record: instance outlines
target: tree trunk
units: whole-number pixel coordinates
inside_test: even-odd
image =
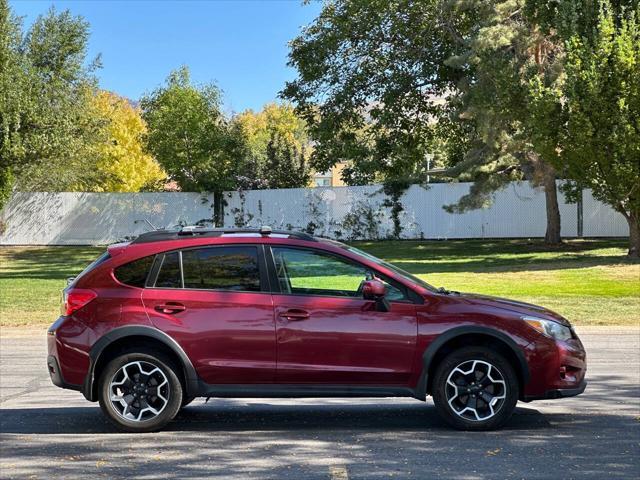
[[[546,212],[547,225],[545,237],[545,243],[551,245],[557,245],[561,243],[561,221],[558,203],[556,180],[555,172],[552,167],[546,166],[543,175],[543,183],[545,192]]]
[[[632,258],[640,258],[640,227],[638,215],[632,213],[624,215],[627,220],[629,227],[629,245],[628,256]]]
[[[224,227],[224,200],[222,192],[213,192],[213,222],[215,227]]]

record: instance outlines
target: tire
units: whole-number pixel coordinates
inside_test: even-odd
[[[461,430],[493,430],[499,428],[509,420],[515,408],[519,395],[519,382],[513,367],[504,357],[488,348],[471,346],[459,349],[446,356],[436,368],[432,388],[432,393],[435,406],[440,416],[452,427]]]
[[[100,376],[98,388],[100,407],[110,422],[121,430],[129,432],[148,432],[160,430],[173,419],[181,407],[183,399],[183,391],[181,383],[176,373],[177,369],[169,357],[161,353],[146,349],[122,354],[110,361]],[[110,398],[112,389],[114,400]]]

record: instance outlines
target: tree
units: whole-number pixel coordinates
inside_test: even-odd
[[[291,42],[290,64],[298,70],[299,77],[286,85],[282,95],[294,102],[309,125],[316,144],[312,160],[315,167],[325,169],[343,159],[351,160],[354,166],[346,172],[366,178],[381,178],[388,185],[404,185],[421,181],[425,176],[425,155],[433,151],[454,157],[438,161],[456,167],[449,173],[457,177],[464,176],[476,182],[470,194],[451,210],[459,211],[482,206],[490,200],[493,192],[512,180],[526,178],[545,185],[548,218],[547,241],[558,243],[560,222],[556,194],[555,173],[546,158],[534,147],[526,121],[529,117],[526,86],[533,65],[537,66],[539,75],[552,81],[554,74],[552,56],[536,55],[536,46],[552,49],[523,17],[522,0],[495,1],[473,0],[456,1],[440,0],[376,0],[365,2],[354,0],[338,0],[326,3],[318,18],[300,36]],[[468,148],[461,159],[461,149],[451,148],[456,142]]]
[[[243,178],[251,179],[243,187],[258,188],[286,188],[303,187],[309,184],[310,176],[308,161],[311,150],[306,124],[295,112],[291,105],[271,103],[266,105],[261,112],[244,111],[233,118],[232,122],[243,142],[244,147]]]
[[[474,68],[474,82],[461,83],[462,118],[473,118],[481,136],[480,149],[499,146],[499,158],[507,159],[497,171],[507,172],[516,165],[537,182],[545,185],[548,224],[546,240],[550,241],[555,231],[559,240],[559,218],[555,187],[555,172],[574,182],[564,189],[572,200],[583,187],[590,187],[597,198],[611,204],[626,217],[630,224],[631,254],[638,236],[633,205],[637,200],[638,178],[637,135],[638,128],[637,85],[637,57],[638,37],[633,32],[638,10],[638,0],[617,0],[613,2],[594,0],[533,0],[482,2],[475,1],[456,4],[460,14],[471,6],[473,13],[488,11],[489,15],[482,15],[477,33],[470,36],[468,52],[449,62],[464,69]],[[481,198],[493,189],[491,182],[499,182],[495,175],[485,175],[485,180],[474,185],[481,195],[469,195],[463,202]],[[492,155],[474,157],[475,151],[471,149],[468,164],[485,168]],[[496,133],[504,137],[495,143]],[[603,21],[602,10],[610,17]]]
[[[102,174],[103,179],[90,189],[94,191],[112,191],[132,192],[151,189],[159,189],[167,175],[154,158],[144,151],[143,138],[147,131],[146,124],[142,118],[139,108],[132,106],[128,100],[110,92],[100,91],[94,100],[97,109],[105,120],[108,137],[105,141],[97,146],[97,153],[98,157],[97,168]]]
[[[298,150],[297,146],[273,134],[266,148],[266,179],[270,188],[295,188],[308,186],[310,179],[310,174],[305,153],[303,148]]]
[[[317,170],[326,170],[342,160],[350,165],[342,171],[347,183],[382,181],[391,211],[396,237],[401,233],[400,213],[403,207],[400,201],[403,192],[413,183],[421,183],[426,177],[426,155],[437,148],[438,137],[437,120],[446,114],[448,107],[442,100],[454,87],[461,73],[444,62],[458,51],[456,43],[442,40],[441,0],[373,0],[366,2],[354,0],[336,0],[325,4],[318,18],[290,43],[289,65],[298,70],[298,78],[286,85],[281,95],[292,101],[308,124],[314,147],[312,166]],[[466,19],[450,19],[454,23]]]
[[[23,58],[20,52],[21,36],[20,25],[17,19],[12,15],[6,0],[0,0],[0,157],[0,210],[9,197],[14,181],[14,171],[17,158],[21,157],[20,131],[21,106],[25,84]]]
[[[595,198],[607,203],[624,216],[628,223],[630,235],[628,255],[637,258],[640,254],[640,9],[638,2],[610,2],[606,0],[597,2],[597,15],[591,28],[579,28],[586,23],[566,9],[557,12],[556,25],[574,24],[568,32],[558,28],[558,35],[566,35],[566,78],[560,89],[552,90],[540,88],[537,97],[543,104],[548,97],[562,98],[561,149],[555,161],[558,169],[575,181],[578,189],[590,188]]]
[[[340,0],[326,3],[319,16],[300,36],[291,42],[289,64],[297,69],[299,78],[286,84],[282,95],[295,103],[298,110],[309,125],[311,135],[315,142],[312,163],[317,170],[326,170],[339,161],[348,160],[353,164],[347,173],[359,178],[420,179],[424,169],[424,162],[433,134],[431,119],[439,115],[443,105],[436,100],[446,92],[457,73],[443,62],[453,53],[447,44],[439,41],[438,1],[378,0],[368,1]],[[441,48],[433,48],[437,42]]]
[[[38,17],[27,33],[23,36],[20,23],[12,15],[5,0],[0,1],[0,122],[2,129],[0,144],[0,189],[6,194],[12,187],[28,190],[38,189],[56,191],[89,185],[95,182],[99,173],[95,166],[95,147],[104,137],[103,121],[93,107],[92,99],[96,88],[96,80],[93,74],[100,61],[87,62],[86,53],[89,25],[79,17],[74,17],[67,11],[58,14],[52,7],[46,15]]]
[[[214,221],[216,225],[222,225],[223,191],[235,188],[237,175],[240,170],[241,144],[221,111],[221,95],[219,90],[214,84],[202,85],[195,85],[191,81],[188,69],[183,67],[169,75],[165,85],[157,89],[142,99],[141,104],[144,118],[148,126],[147,143],[149,150],[170,176],[186,191],[209,191],[214,193]]]
[[[554,86],[562,76],[561,45],[550,36],[541,31],[535,19],[527,14],[524,0],[469,1],[447,3],[448,15],[473,17],[472,29],[456,31],[452,38],[462,46],[461,52],[447,60],[448,64],[466,73],[458,83],[456,94],[457,114],[460,121],[473,121],[475,141],[462,162],[455,166],[450,173],[473,177],[474,184],[469,193],[448,210],[459,211],[482,206],[491,200],[494,192],[510,181],[524,178],[545,189],[547,227],[544,240],[550,244],[560,243],[560,215],[557,198],[556,173],[553,164],[559,145],[557,130],[557,104],[541,106],[531,98],[531,86],[538,84]]]

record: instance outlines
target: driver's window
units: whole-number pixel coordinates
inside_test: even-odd
[[[363,281],[372,278],[366,268],[343,260],[335,256],[315,251],[278,247],[272,249],[281,291],[285,293],[315,295],[324,295],[357,297],[361,296],[361,285]]]

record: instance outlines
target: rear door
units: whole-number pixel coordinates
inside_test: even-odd
[[[391,280],[375,276],[387,283],[387,297],[390,301],[391,310],[386,312],[377,311],[374,301],[362,299],[361,282],[373,277],[374,273],[362,265],[343,257],[315,249],[273,246],[271,249],[275,283],[279,292],[274,294],[274,308],[276,320],[277,354],[277,382],[287,384],[310,383],[368,385],[406,385],[411,375],[417,336],[416,310],[403,286],[394,284]]]
[[[168,252],[157,256],[150,280],[151,284],[143,291],[143,300],[146,311],[155,326],[172,336],[182,347],[190,358],[201,378],[208,384],[250,383],[269,383],[274,381],[276,364],[274,319],[271,295],[269,291],[262,245],[235,245],[200,247]]]

